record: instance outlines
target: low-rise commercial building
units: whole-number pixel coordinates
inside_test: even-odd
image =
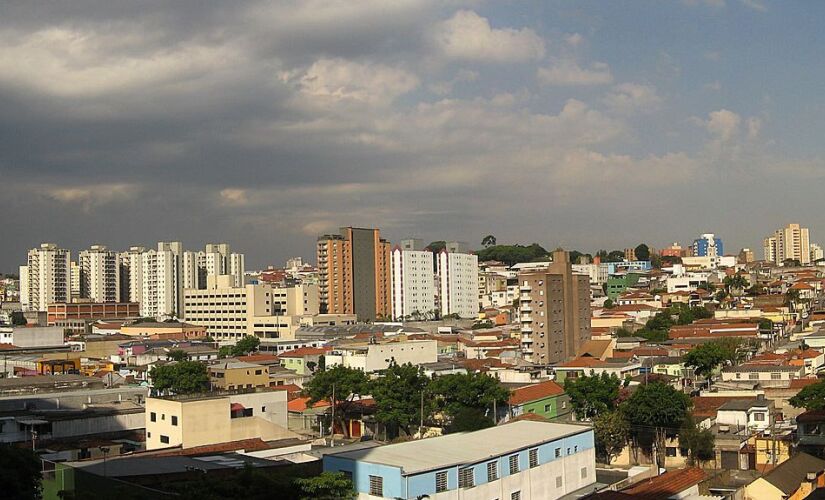
[[[428,363],[435,363],[438,359],[438,346],[436,340],[393,341],[381,343],[371,343],[359,342],[336,345],[325,357],[325,363],[327,367],[342,365],[349,368],[355,368],[369,373],[386,369],[392,360],[399,365],[410,363],[416,366]]]
[[[583,494],[596,482],[594,436],[592,428],[574,425],[520,421],[469,433],[462,433],[362,450],[326,455],[323,461],[325,471],[342,472],[351,477],[360,500],[387,498],[415,499],[425,496],[434,500],[455,499],[557,499],[576,492]]]
[[[256,438],[266,441],[298,437],[287,430],[287,391],[256,390],[247,392],[229,393],[211,393],[203,395],[189,395],[146,399],[146,449],[150,450],[175,446],[186,448]]]
[[[270,384],[269,372],[267,367],[257,364],[234,360],[223,360],[208,367],[208,371],[211,385],[216,389],[221,390],[249,389],[253,388],[268,387]]]

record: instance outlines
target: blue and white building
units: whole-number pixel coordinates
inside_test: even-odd
[[[700,257],[720,257],[724,255],[722,238],[717,237],[712,233],[701,234],[699,239],[694,240],[693,247],[693,256]]]
[[[415,499],[427,495],[431,500],[500,499],[504,500],[557,499],[575,492],[592,492],[596,484],[594,432],[589,426],[525,421],[518,421],[482,430],[341,453],[326,455],[323,460],[324,471],[342,472],[351,477],[360,500],[395,499]]]

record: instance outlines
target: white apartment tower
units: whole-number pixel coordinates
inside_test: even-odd
[[[144,280],[143,265],[143,255],[146,251],[145,247],[139,246],[131,246],[128,251],[119,253],[120,269],[120,275],[121,301],[128,302],[142,302],[143,298],[143,284]]]
[[[182,292],[180,274],[182,247],[181,242],[158,242],[158,250],[150,250],[141,254],[141,263],[143,275],[140,306],[142,316],[159,318],[164,317],[174,317],[181,313]]]
[[[434,317],[436,308],[435,301],[435,279],[433,254],[430,250],[423,248],[422,239],[407,239],[402,241],[392,249],[391,257],[392,261],[392,315],[395,320],[425,319]]]
[[[207,277],[229,275],[233,276],[233,286],[242,287],[244,283],[244,254],[230,253],[230,246],[225,243],[210,243],[205,246],[205,251],[193,252],[185,252],[182,261],[182,277],[184,289],[207,289]]]
[[[811,263],[821,259],[825,258],[825,253],[820,245],[811,242],[810,247],[810,257]]]
[[[478,259],[476,255],[468,252],[467,243],[455,242],[448,242],[438,255],[439,306],[442,317],[451,314],[455,314],[462,318],[476,318],[478,313]]]
[[[71,298],[71,255],[69,250],[61,248],[52,243],[42,243],[39,248],[30,249],[27,258],[27,265],[20,268],[21,284],[21,301],[25,310],[32,311],[46,311],[49,304],[60,302],[69,302]]]
[[[89,299],[94,302],[120,302],[120,280],[119,259],[118,252],[110,251],[103,245],[93,245],[87,250],[81,251],[79,255],[80,281],[80,297]]]
[[[764,241],[764,248],[765,260],[771,261],[780,264],[789,259],[797,260],[803,265],[811,263],[811,248],[808,228],[802,227],[798,224],[792,223],[783,228],[779,229],[771,236],[767,237]]]

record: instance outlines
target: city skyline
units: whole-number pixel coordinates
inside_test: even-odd
[[[212,239],[231,241],[257,267],[295,255],[311,256],[316,236],[349,225],[380,228],[392,242],[409,237],[476,242],[491,232],[501,241],[584,249],[621,248],[643,241],[656,246],[711,231],[723,236],[730,248],[759,248],[767,230],[796,220],[819,236],[825,225],[811,216],[822,182],[821,65],[794,62],[817,59],[823,44],[818,22],[825,7],[752,0],[646,2],[523,2],[512,4],[408,0],[397,2],[236,3],[231,10],[219,3],[158,2],[135,9],[127,3],[93,1],[32,9],[29,2],[9,3],[0,22],[0,103],[6,111],[0,119],[0,207],[7,236],[0,241],[0,270],[11,273],[27,249],[46,240],[77,250],[97,241],[114,248],[175,238],[192,247]]]

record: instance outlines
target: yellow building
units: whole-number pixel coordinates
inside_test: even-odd
[[[237,394],[215,393],[207,395],[189,396],[185,395],[153,398],[146,399],[146,450],[179,446],[186,448],[257,438],[267,441],[298,437],[287,429],[287,392],[262,389]]]
[[[268,368],[262,365],[255,364],[236,360],[226,360],[209,366],[208,369],[212,387],[217,390],[223,390],[246,389],[264,387],[268,387],[270,381]]]
[[[815,490],[825,487],[825,461],[804,453],[799,453],[792,458],[787,460],[772,470],[745,487],[744,494],[744,500],[800,500],[806,498]]]
[[[790,433],[782,435],[755,435],[750,437],[747,442],[747,450],[753,453],[755,462],[756,470],[763,472],[767,471],[788,460],[791,455],[792,437]]]

